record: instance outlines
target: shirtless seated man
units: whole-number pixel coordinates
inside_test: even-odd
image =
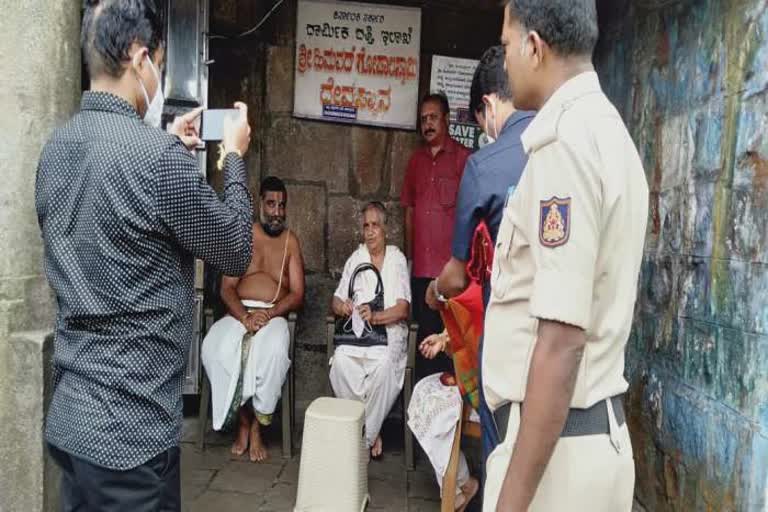
[[[260,426],[270,424],[291,361],[288,356],[289,334],[286,316],[301,307],[304,299],[305,282],[303,260],[300,244],[296,236],[285,227],[287,192],[282,180],[270,176],[261,182],[259,211],[260,222],[253,225],[253,251],[252,260],[246,274],[240,278],[224,276],[221,285],[221,297],[229,313],[212,326],[203,343],[202,360],[211,384],[213,426],[215,430],[228,429],[238,424],[237,436],[232,448],[232,453],[239,456],[249,449],[249,459],[254,462],[265,460],[268,455],[261,438]]]

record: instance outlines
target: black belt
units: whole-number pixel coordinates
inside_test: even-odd
[[[586,409],[570,408],[561,437],[571,437],[604,434],[610,433],[608,411],[605,399]],[[497,432],[501,441],[505,440],[512,403],[506,403],[497,409],[493,414]],[[612,404],[619,427],[625,423],[625,417],[622,400],[623,395],[618,395],[611,398]]]

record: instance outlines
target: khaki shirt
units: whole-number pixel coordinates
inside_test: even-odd
[[[529,160],[519,184],[506,206],[496,245],[491,283],[492,290],[485,323],[482,376],[486,398],[492,410],[509,401],[524,401],[529,367],[537,337],[538,319],[554,320],[585,329],[587,341],[571,405],[576,408],[587,408],[601,400],[625,392],[628,386],[623,376],[625,347],[631,328],[648,215],[648,185],[638,153],[618,112],[602,92],[596,73],[590,72],[575,76],[554,93],[521,137]]]

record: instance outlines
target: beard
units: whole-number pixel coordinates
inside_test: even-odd
[[[267,235],[271,237],[278,237],[284,232],[285,228],[285,217],[273,216],[263,216],[261,222],[262,227]]]

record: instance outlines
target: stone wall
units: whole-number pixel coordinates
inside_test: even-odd
[[[0,333],[0,478],[0,509],[4,512],[54,510],[55,475],[45,457],[42,435],[45,391],[50,347],[45,335],[52,331],[53,305],[42,267],[42,247],[34,207],[34,183],[36,166],[42,145],[53,129],[73,112],[80,96],[80,53],[79,49],[80,3],[69,0],[31,0],[26,2],[1,1],[0,8],[4,18],[0,39],[0,115],[0,168],[3,174],[0,190]]]
[[[649,510],[765,510],[768,475],[768,140],[765,135],[768,118],[768,2],[761,0],[718,0],[659,2],[620,0],[602,3],[603,38],[596,58],[604,85],[624,115],[642,156],[651,190],[651,210],[635,325],[627,353],[628,375],[631,382],[629,416],[637,460],[638,496]],[[667,4],[661,9],[642,6]]]
[[[399,205],[399,193],[409,155],[421,142],[416,132],[352,126],[303,120],[293,118],[294,43],[296,0],[287,0],[254,37],[235,40],[212,39],[211,43],[210,100],[211,107],[225,107],[240,98],[248,102],[254,134],[248,158],[252,188],[255,197],[261,177],[272,174],[285,180],[289,189],[288,217],[290,227],[296,231],[302,243],[308,275],[307,301],[299,322],[299,347],[296,364],[299,400],[309,400],[326,391],[327,363],[324,351],[324,321],[335,285],[346,259],[361,241],[357,212],[366,201],[375,199],[384,202],[390,210],[389,239],[394,245],[403,246],[403,213]],[[432,54],[479,58],[485,48],[498,43],[502,17],[494,1],[483,2],[485,9],[469,8],[424,7],[420,90],[425,93],[428,87]],[[216,34],[236,34],[255,24],[270,6],[258,6],[254,3],[222,0],[213,3],[211,31]],[[397,2],[416,6],[424,2]]]

